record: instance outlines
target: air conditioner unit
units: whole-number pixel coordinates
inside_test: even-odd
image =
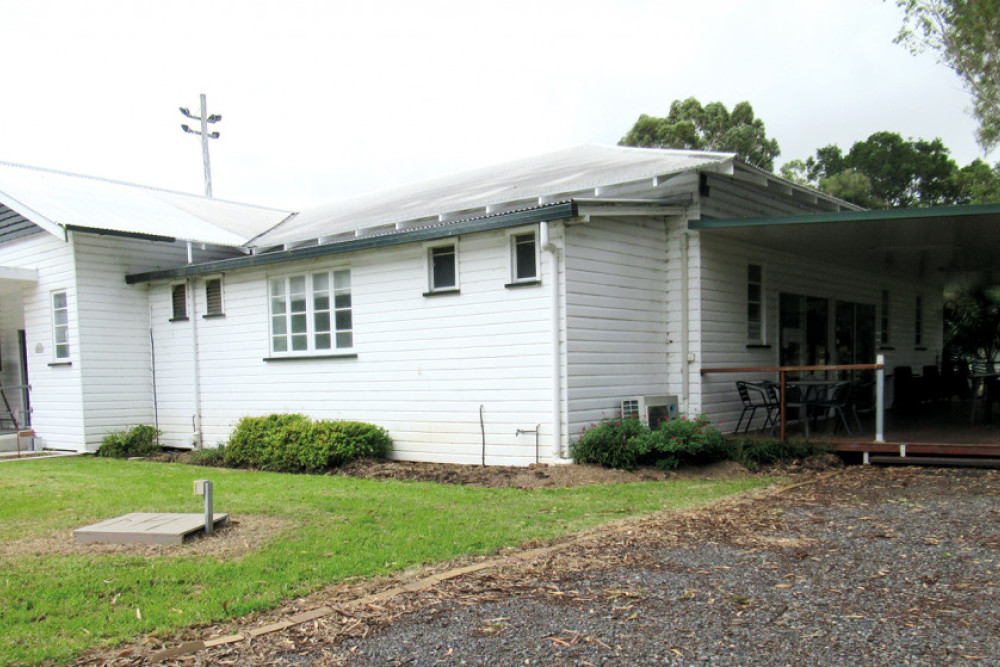
[[[621,402],[621,412],[623,417],[638,417],[642,419],[652,428],[656,428],[660,422],[674,418],[679,417],[678,400],[677,395],[649,395],[647,396],[637,396],[625,398]]]

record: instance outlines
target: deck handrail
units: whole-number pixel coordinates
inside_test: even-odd
[[[885,362],[884,355],[879,354],[875,364],[806,365],[802,366],[769,366],[704,368],[700,369],[700,375],[731,373],[746,373],[775,372],[779,373],[780,393],[780,437],[782,441],[786,441],[786,378],[788,372],[805,372],[851,370],[874,370],[876,374],[876,425],[875,442],[884,442],[884,376]]]

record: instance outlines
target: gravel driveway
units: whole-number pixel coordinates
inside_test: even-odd
[[[976,470],[856,467],[779,493],[765,493],[686,513],[670,513],[592,532],[570,546],[535,559],[446,581],[423,591],[398,595],[375,608],[347,610],[276,633],[199,652],[176,664],[301,665],[641,665],[879,665],[1000,664],[1000,472]],[[112,664],[137,664],[141,656],[134,655]]]

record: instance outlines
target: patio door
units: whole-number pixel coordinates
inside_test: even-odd
[[[835,339],[837,364],[874,364],[876,354],[875,309],[874,305],[837,301],[835,308]],[[844,372],[850,376],[854,373]]]
[[[779,301],[780,347],[779,361],[782,366],[822,365],[830,363],[831,352],[829,322],[829,299],[785,293],[781,293]]]

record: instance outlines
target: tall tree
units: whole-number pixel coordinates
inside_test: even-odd
[[[903,24],[895,42],[905,44],[914,54],[929,49],[936,52],[940,60],[957,73],[973,97],[973,112],[979,123],[977,139],[985,151],[1000,145],[1000,0],[896,0],[897,5],[904,10]]]
[[[763,121],[755,116],[752,106],[746,101],[737,103],[730,112],[722,102],[712,102],[703,106],[695,97],[684,100],[676,100],[671,103],[669,114],[665,117],[641,115],[629,132],[620,140],[619,145],[628,146],[724,151],[737,153],[743,160],[768,171],[773,171],[774,160],[781,152],[776,140],[767,138]]]
[[[813,185],[828,193],[867,207],[878,208],[901,206],[927,206],[972,202],[972,197],[963,186],[964,182],[970,190],[973,184],[987,193],[991,172],[985,164],[987,174],[980,168],[971,170],[963,183],[960,170],[941,140],[903,139],[898,133],[876,132],[863,141],[856,142],[846,155],[836,144],[818,149],[814,157],[790,162],[782,167],[782,174],[793,181]]]

